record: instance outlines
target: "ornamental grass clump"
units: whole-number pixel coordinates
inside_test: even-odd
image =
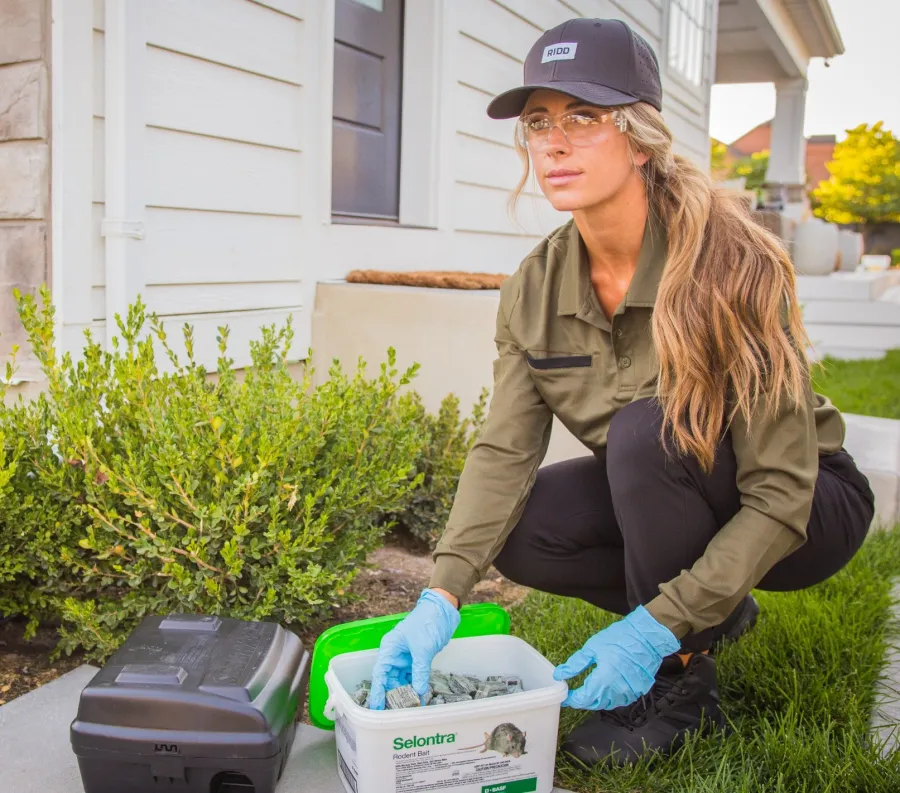
[[[140,298],[118,322],[119,334],[108,351],[89,334],[80,362],[65,354],[58,361],[53,339],[54,312],[45,289],[41,309],[31,296],[17,296],[20,315],[48,383],[35,407],[13,406],[35,426],[26,443],[4,436],[6,457],[0,460],[0,520],[6,533],[17,514],[20,539],[34,546],[14,580],[30,590],[18,607],[35,621],[57,612],[62,621],[60,651],[84,648],[92,658],[106,658],[146,613],[193,612],[298,624],[346,600],[347,589],[366,557],[392,525],[380,517],[398,509],[421,479],[412,469],[422,447],[414,395],[399,392],[416,374],[417,365],[398,374],[392,349],[375,377],[367,378],[363,360],[349,377],[335,361],[325,382],[314,386],[310,368],[296,378],[287,366],[293,325],[262,327],[260,340],[251,343],[252,365],[239,380],[227,355],[228,328],[219,328],[217,376],[213,378],[196,360],[193,327],[183,326],[184,360],[175,352],[158,317],[148,317]],[[45,513],[37,503],[22,517],[15,488],[3,487],[4,466],[26,466],[34,473],[35,489],[57,503]],[[16,600],[0,576],[0,606],[8,610]]]

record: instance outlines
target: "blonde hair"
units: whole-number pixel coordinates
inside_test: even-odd
[[[712,469],[716,445],[738,411],[751,417],[761,404],[774,415],[786,398],[796,410],[809,393],[809,364],[805,351],[809,345],[796,296],[794,267],[779,238],[756,222],[741,199],[715,190],[709,177],[687,159],[672,152],[672,136],[658,111],[646,103],[619,108],[628,121],[627,134],[631,150],[650,156],[640,170],[646,189],[649,207],[663,223],[668,235],[667,258],[652,319],[651,330],[659,364],[657,395],[663,411],[662,440],[665,449],[670,433],[680,454],[695,456],[705,472]],[[531,172],[528,152],[516,138],[516,148],[526,168],[509,201],[513,211]]]

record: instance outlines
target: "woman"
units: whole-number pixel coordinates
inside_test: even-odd
[[[657,59],[648,44],[620,20],[573,19],[547,32],[536,42],[525,63],[525,84],[495,98],[487,110],[491,118],[519,118],[517,139],[528,173],[529,161],[544,194],[557,210],[571,212],[572,220],[549,235],[503,284],[497,322],[494,392],[486,424],[466,463],[445,534],[436,549],[433,578],[412,612],[382,642],[373,678],[372,708],[383,707],[385,689],[409,681],[424,694],[433,657],[449,640],[459,621],[458,605],[491,564],[516,583],[585,601],[625,616],[592,637],[554,673],[567,680],[590,668],[583,685],[570,692],[564,706],[596,711],[567,737],[563,749],[585,762],[633,760],[649,749],[670,751],[704,724],[722,724],[712,648],[751,627],[759,611],[750,589],[783,591],[805,588],[832,576],[851,559],[864,540],[875,510],[869,483],[843,448],[844,424],[834,405],[812,391],[792,265],[777,239],[754,222],[741,204],[713,192],[707,176],[674,152],[662,115]],[[593,454],[540,468],[554,414]]]

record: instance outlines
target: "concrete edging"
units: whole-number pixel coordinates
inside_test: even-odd
[[[885,528],[900,523],[900,420],[889,419],[845,413],[846,433],[845,448],[868,478],[876,499],[876,525]]]

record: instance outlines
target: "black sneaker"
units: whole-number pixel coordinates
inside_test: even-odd
[[[713,642],[710,652],[714,654],[721,649],[724,644],[738,640],[744,634],[754,627],[758,619],[760,612],[759,604],[752,595],[748,594],[743,600],[737,613],[726,621],[724,633]]]
[[[687,735],[712,726],[724,727],[725,721],[719,705],[715,660],[708,655],[694,654],[685,668],[677,656],[666,656],[650,692],[631,705],[594,714],[569,734],[561,747],[563,751],[589,766],[605,761],[620,765],[634,762],[649,752],[656,751],[667,754],[680,747]]]

